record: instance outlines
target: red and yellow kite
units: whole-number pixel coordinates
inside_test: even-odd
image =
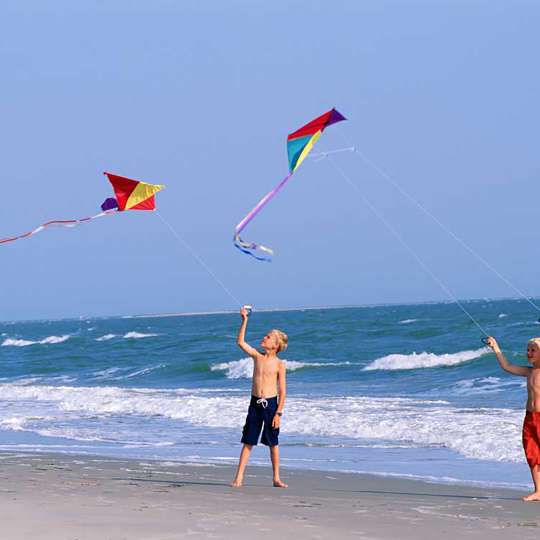
[[[164,185],[155,185],[135,180],[105,172],[105,174],[111,183],[117,199],[111,198],[106,199],[101,207],[103,211],[107,211],[115,209],[119,211],[132,210],[155,210],[155,194],[163,189]]]
[[[33,230],[17,236],[9,237],[0,240],[0,244],[9,243],[21,239],[29,237],[51,226],[57,226],[72,227],[110,214],[117,211],[136,210],[155,210],[155,194],[165,187],[162,185],[154,185],[119,176],[107,172],[105,173],[112,185],[117,198],[107,198],[101,206],[102,212],[93,216],[79,219],[61,220],[54,220],[44,223]]]

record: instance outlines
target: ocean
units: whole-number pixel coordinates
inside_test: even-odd
[[[526,398],[525,379],[506,374],[499,367],[494,355],[481,343],[479,329],[452,303],[263,311],[251,314],[246,340],[256,346],[267,330],[275,327],[288,332],[290,345],[283,357],[287,363],[287,397],[280,438],[282,462],[286,474],[287,467],[393,475],[436,481],[518,487],[529,486],[530,480],[521,445],[521,429]],[[170,316],[93,318],[89,319],[0,322],[0,450],[15,452],[59,452],[194,463],[235,464],[239,453],[241,432],[249,401],[252,363],[234,343],[241,317],[235,313]],[[527,302],[518,300],[475,300],[464,304],[484,328],[498,339],[510,361],[526,365],[526,340],[540,333],[537,317]],[[256,447],[250,463],[269,465],[268,449]]]

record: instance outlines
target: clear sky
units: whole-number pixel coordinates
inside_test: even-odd
[[[538,68],[540,5],[535,1],[367,1],[115,1],[3,1],[0,16],[0,143],[2,151],[0,237],[25,232],[46,220],[90,216],[111,192],[103,170],[167,185],[157,200],[161,212],[240,301],[261,307],[333,305],[436,300],[447,297],[375,217],[328,161],[307,160],[287,187],[246,231],[245,237],[274,247],[276,254],[272,264],[259,263],[235,250],[231,242],[234,225],[287,173],[286,135],[334,105],[350,120],[326,131],[319,148],[329,150],[354,144],[448,226],[528,294],[539,295],[539,186],[540,74]],[[27,240],[0,246],[1,287],[0,319],[233,309],[235,304],[151,212],[131,212],[71,230],[49,230]],[[510,296],[515,294],[355,155],[343,153],[334,158],[367,197],[459,298]]]

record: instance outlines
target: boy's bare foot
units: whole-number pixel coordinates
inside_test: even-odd
[[[523,497],[522,500],[526,502],[540,502],[540,492],[535,492]]]
[[[238,488],[242,487],[243,483],[242,480],[235,479],[234,481],[230,483],[230,487],[237,488]]]
[[[273,483],[273,487],[284,488],[288,488],[288,485],[283,482],[280,480],[274,480]]]

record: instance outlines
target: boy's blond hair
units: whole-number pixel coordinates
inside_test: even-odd
[[[528,344],[535,344],[539,350],[540,348],[540,337],[536,337],[529,339]]]
[[[271,332],[273,334],[278,338],[279,347],[277,353],[281,352],[286,350],[288,346],[288,337],[286,333],[277,329],[272,329]]]

